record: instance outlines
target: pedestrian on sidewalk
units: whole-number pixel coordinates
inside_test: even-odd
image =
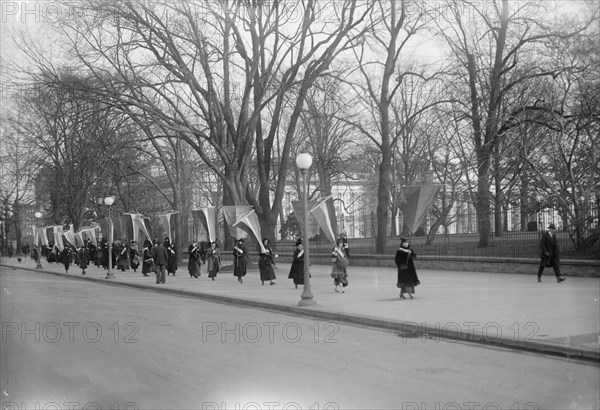
[[[247,268],[247,264],[249,260],[246,248],[244,245],[245,240],[243,238],[239,238],[236,246],[234,246],[233,253],[234,274],[238,279],[238,283],[243,283],[243,278],[246,274]]]
[[[296,290],[298,287],[298,285],[304,285],[304,251],[303,246],[302,239],[298,239],[295,244],[296,248],[293,255],[293,258],[288,278],[293,280]]]
[[[138,246],[135,240],[131,240],[130,248],[129,251],[130,263],[132,270],[133,268],[134,273],[137,273],[137,268],[139,267],[140,261],[139,251]]]
[[[143,263],[142,268],[142,273],[144,277],[149,277],[148,273],[155,272],[154,259],[153,261],[152,254],[153,246],[150,240],[146,239],[144,242],[144,247],[142,253],[142,259]]]
[[[346,255],[343,240],[340,236],[337,241],[331,255],[332,259],[332,271],[331,276],[334,280],[334,288],[335,292],[339,292],[344,293],[344,288],[348,286],[348,277],[347,273],[348,259]]]
[[[350,249],[347,237],[347,234],[345,230],[343,230],[340,235],[340,237],[342,241],[346,257],[349,258],[350,258]]]
[[[168,264],[168,259],[169,257],[168,252],[164,244],[159,242],[158,245],[153,248],[152,253],[152,258],[154,262],[155,266],[156,276],[156,283],[158,284],[162,283],[162,284],[166,283],[165,270]]]
[[[556,227],[552,222],[548,228],[548,230],[542,235],[540,240],[541,258],[537,276],[538,282],[541,282],[541,277],[545,267],[552,267],[554,271],[557,282],[560,283],[566,279],[560,275],[560,253],[557,238],[555,233]]]
[[[415,292],[415,286],[420,284],[413,261],[417,255],[410,247],[410,243],[406,238],[401,238],[400,242],[400,246],[395,255],[395,261],[398,270],[397,279],[397,287],[400,288],[400,299],[406,299],[403,293],[407,293],[412,300]]]
[[[172,276],[176,276],[176,271],[178,267],[177,264],[177,258],[176,253],[175,244],[170,242],[170,240],[167,236],[164,241],[164,245],[167,251],[168,256],[166,268],[168,275],[172,274]]]
[[[275,256],[271,247],[269,239],[265,237],[262,242],[263,242],[264,252],[259,253],[259,262],[258,262],[260,273],[261,278],[261,282],[264,287],[264,281],[270,281],[270,286],[275,284],[274,280],[276,279],[274,268],[275,263],[274,258]]]
[[[188,249],[188,268],[189,274],[191,278],[197,278],[201,275],[200,266],[200,249],[197,242],[193,241],[190,245]]]
[[[83,246],[79,248],[78,253],[79,264],[78,265],[82,270],[82,275],[86,275],[86,270],[89,264],[90,259],[89,255],[89,251],[87,247],[88,246]]]
[[[212,241],[209,247],[206,252],[207,268],[209,278],[210,278],[214,281],[220,269],[220,251],[218,246],[215,241]]]
[[[65,245],[60,255],[60,262],[64,265],[66,273],[68,273],[69,267],[71,262],[72,256],[70,245],[66,244],[68,245]]]
[[[124,271],[129,269],[129,250],[126,239],[122,239],[121,241],[116,243],[117,257],[117,268],[124,272]]]

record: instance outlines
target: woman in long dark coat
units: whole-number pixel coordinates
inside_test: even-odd
[[[293,280],[294,285],[295,283],[295,288],[298,288],[298,285],[304,285],[304,251],[302,241],[302,239],[298,239],[296,242],[296,248],[293,255],[293,259],[288,278]]]
[[[65,245],[61,253],[60,254],[60,262],[64,265],[66,273],[68,273],[69,267],[71,262],[72,256],[70,245]]]
[[[129,269],[129,250],[125,239],[121,242],[116,245],[117,253],[117,269],[124,271]]]
[[[270,281],[270,285],[275,285],[274,279],[276,279],[274,270],[273,265],[275,265],[274,259],[274,255],[271,247],[269,239],[265,237],[263,240],[263,245],[265,250],[259,254],[259,261],[258,263],[260,272],[261,280],[263,286],[265,281]]]
[[[410,247],[409,241],[404,238],[401,238],[400,246],[396,253],[395,262],[398,268],[397,283],[397,287],[400,288],[400,299],[406,299],[403,293],[407,293],[412,300],[415,292],[415,286],[420,284],[416,271],[413,260],[417,255]]]
[[[210,245],[206,252],[207,266],[208,276],[214,281],[220,269],[220,253],[218,245],[213,241]]]
[[[88,246],[82,246],[78,251],[79,258],[79,262],[78,266],[82,269],[82,275],[86,275],[86,270],[89,264],[90,258],[89,251],[87,247]]]
[[[167,236],[164,241],[163,245],[167,250],[168,255],[168,259],[166,269],[168,274],[173,274],[171,275],[176,276],[177,264],[177,258],[175,250],[175,244],[170,242],[170,240]]]
[[[197,278],[201,275],[200,266],[200,249],[197,242],[193,242],[188,249],[188,269],[190,277]]]
[[[142,272],[143,276],[148,277],[148,273],[155,273],[154,268],[154,264],[152,256],[152,242],[147,239],[144,243],[144,248],[142,254]]]
[[[130,265],[134,272],[137,273],[137,267],[138,269],[140,263],[139,250],[136,241],[132,240],[131,243],[129,250]]]
[[[240,237],[236,246],[234,247],[233,254],[234,276],[238,277],[238,282],[243,283],[242,279],[246,274],[247,267],[248,257],[246,249],[244,245],[244,239]]]

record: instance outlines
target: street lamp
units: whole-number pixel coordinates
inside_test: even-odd
[[[112,221],[110,213],[110,207],[114,202],[115,199],[114,196],[109,196],[104,198],[104,202],[108,209],[108,223],[109,221],[108,227],[109,231],[108,240],[108,271],[107,275],[104,279],[114,279],[115,277],[112,271],[112,252],[113,232],[113,228]]]
[[[37,264],[36,269],[41,269],[43,268],[41,264],[41,246],[40,229],[39,224],[40,226],[40,221],[42,217],[42,213],[38,211],[34,213],[34,215],[37,221],[36,225],[37,231],[37,245],[36,243],[37,249]]]
[[[301,295],[301,299],[298,303],[299,306],[313,306],[317,304],[311,291],[309,265],[310,265],[309,252],[308,229],[308,219],[307,184],[307,173],[312,164],[312,156],[307,153],[301,153],[296,158],[296,164],[300,171],[303,177],[303,192],[304,216],[304,232],[306,247],[305,245],[304,262],[304,287]]]

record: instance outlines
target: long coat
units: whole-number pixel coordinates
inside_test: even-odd
[[[261,281],[268,281],[276,279],[275,273],[273,268],[274,262],[273,260],[274,258],[272,249],[268,244],[265,248],[265,252],[259,254],[259,261],[258,263],[261,277]]]
[[[198,245],[191,244],[188,249],[188,270],[191,277],[198,277],[201,275],[200,266],[200,250]]]
[[[143,274],[154,273],[154,264],[152,254],[152,248],[148,247],[153,245],[151,245],[146,245],[143,250],[142,261],[142,272]]]
[[[241,245],[234,246],[233,254],[234,258],[233,257],[234,267],[234,276],[240,277],[244,277],[246,274],[248,258],[247,252],[245,246]]]
[[[90,259],[88,247],[83,246],[78,250],[79,260],[79,267],[83,269],[87,268],[89,264]]]
[[[547,266],[560,266],[560,253],[558,243],[556,236],[551,234],[547,230],[542,236],[540,242],[540,246],[541,258],[540,265]]]
[[[397,283],[397,287],[401,288],[408,287],[412,287],[416,286],[420,284],[416,271],[413,260],[417,255],[412,249],[408,249],[410,252],[410,254],[403,251],[404,250],[399,249],[396,253],[395,258],[395,262],[398,268]]]
[[[293,280],[294,285],[304,285],[304,250],[296,249],[293,255],[293,259],[288,278]]]
[[[220,252],[218,247],[212,248],[212,246],[207,249],[207,269],[210,278],[216,277],[220,269]]]
[[[152,249],[152,257],[154,260],[154,264],[157,266],[161,266],[161,265],[166,267],[168,264],[168,254],[167,250],[161,242],[157,246]]]

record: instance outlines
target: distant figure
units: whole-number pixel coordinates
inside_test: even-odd
[[[129,269],[129,249],[126,239],[124,239],[116,244],[117,264],[117,269],[124,271]]]
[[[347,235],[346,231],[342,231],[340,235],[340,240],[341,238],[344,249],[346,257],[348,258],[350,257],[349,246],[348,242]]]
[[[296,248],[293,255],[293,258],[288,278],[293,280],[296,289],[299,285],[304,285],[304,251],[303,246],[302,239],[298,239],[295,244]]]
[[[156,271],[156,283],[158,284],[162,283],[162,284],[166,283],[165,270],[168,264],[168,260],[169,256],[166,248],[163,243],[159,242],[157,246],[152,249],[152,259],[153,259]]]
[[[331,255],[332,259],[332,271],[331,276],[334,280],[334,288],[335,292],[339,292],[344,293],[344,289],[348,284],[347,273],[348,259],[346,255],[345,250],[343,243],[343,239],[340,237],[337,241],[336,245],[333,250]]]
[[[238,277],[238,282],[243,283],[242,278],[246,275],[247,265],[249,260],[246,249],[244,245],[245,240],[243,238],[239,238],[236,246],[234,246],[233,255],[234,272],[234,276]]]
[[[68,273],[72,257],[71,249],[69,245],[65,245],[61,253],[60,254],[60,261],[64,266],[65,268],[65,272]]]
[[[548,228],[548,230],[542,236],[540,240],[541,259],[537,277],[539,282],[541,282],[541,277],[545,267],[553,267],[558,284],[566,279],[560,275],[560,253],[558,243],[555,232],[556,228],[552,222]]]
[[[265,251],[260,254],[259,262],[258,262],[260,273],[262,286],[266,280],[270,281],[270,285],[275,285],[274,279],[276,279],[274,268],[275,263],[274,260],[275,255],[273,253],[270,243],[269,239],[265,237],[263,240],[263,244]]]
[[[395,261],[398,270],[397,283],[397,287],[400,288],[400,299],[406,299],[403,293],[407,293],[412,300],[415,292],[415,286],[420,284],[416,271],[413,260],[417,255],[410,247],[409,241],[402,237],[400,241],[400,246],[395,255]]]
[[[220,254],[219,247],[214,240],[210,245],[206,252],[207,266],[208,276],[214,281],[220,269]]]
[[[139,250],[137,244],[135,240],[131,240],[129,251],[130,265],[134,272],[137,272],[137,268],[138,268],[140,263]]]
[[[78,249],[78,258],[79,262],[78,266],[82,269],[82,275],[86,275],[86,270],[89,264],[90,259],[89,255],[89,251],[87,247],[88,246],[83,246]]]
[[[154,261],[152,254],[153,246],[150,240],[146,239],[144,242],[144,247],[142,253],[142,273],[144,277],[149,277],[148,273],[155,272],[155,268]]]
[[[188,269],[190,277],[194,278],[198,278],[201,274],[200,267],[200,248],[195,240],[188,248]]]

